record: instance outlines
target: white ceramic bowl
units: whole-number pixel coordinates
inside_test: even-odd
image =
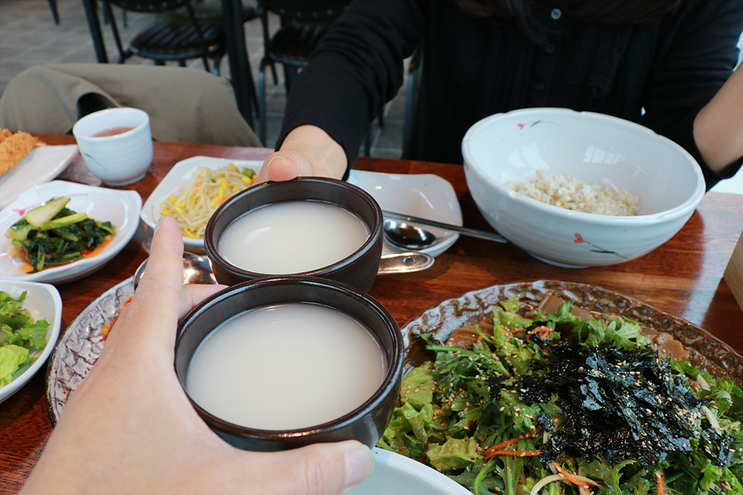
[[[31,281],[53,283],[65,283],[80,279],[101,268],[124,248],[137,231],[142,203],[141,196],[135,191],[118,190],[91,186],[63,181],[52,181],[32,188],[6,208],[0,211],[0,279]],[[110,221],[116,229],[116,234],[108,245],[97,255],[81,259],[64,265],[47,268],[35,273],[26,273],[22,260],[13,254],[11,240],[4,235],[8,228],[24,216],[27,210],[53,198],[67,195],[71,198],[67,207],[76,212],[87,213],[88,217],[101,221]]]
[[[401,455],[374,447],[373,451],[376,463],[374,473],[356,488],[350,491],[348,495],[472,495],[471,492],[445,475],[417,461]]]
[[[620,119],[600,114],[559,109],[538,108],[493,115],[478,122],[470,128],[463,139],[462,148],[467,184],[480,211],[494,229],[536,258],[555,265],[569,267],[584,267],[616,264],[642,256],[660,246],[676,234],[689,218],[705,194],[705,183],[699,166],[687,152],[675,143],[642,126]],[[609,216],[571,211],[534,200],[512,190],[504,184],[511,182],[528,182],[540,168],[555,175],[568,173],[579,179],[627,190],[640,197],[640,212],[635,216]]]
[[[0,388],[0,404],[14,394],[34,376],[44,364],[55,346],[60,332],[62,313],[62,300],[56,288],[52,285],[32,282],[12,281],[0,281],[0,291],[8,293],[15,297],[19,297],[24,291],[28,292],[22,306],[29,310],[35,320],[45,319],[49,324],[47,328],[47,344],[41,353],[36,355],[37,359],[30,367],[17,376],[8,384]]]

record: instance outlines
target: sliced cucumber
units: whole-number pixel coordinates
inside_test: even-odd
[[[61,211],[70,200],[68,197],[60,197],[51,200],[27,212],[24,218],[33,226],[38,227],[52,219],[55,215]]]
[[[31,225],[25,220],[20,220],[13,225],[6,231],[5,236],[10,239],[13,239],[21,241],[25,241],[28,237],[28,233],[32,230],[36,230],[37,228]]]
[[[74,213],[74,214],[52,220],[45,222],[38,227],[39,230],[49,230],[67,226],[77,223],[84,220],[88,218],[86,213]]]

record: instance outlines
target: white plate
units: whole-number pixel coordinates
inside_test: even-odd
[[[47,330],[47,344],[41,353],[37,355],[38,359],[28,368],[7,385],[0,388],[0,403],[6,400],[16,392],[38,372],[54,348],[60,332],[62,313],[62,300],[56,288],[52,285],[32,282],[10,281],[0,281],[0,290],[10,294],[14,297],[19,297],[24,291],[28,292],[22,306],[29,310],[35,320],[44,319],[49,323]]]
[[[124,191],[90,186],[63,181],[52,181],[29,190],[16,201],[0,212],[0,279],[8,279],[56,283],[70,282],[81,278],[99,269],[123,249],[137,230],[142,203],[141,196],[136,191]],[[111,242],[98,255],[76,261],[65,265],[48,268],[36,273],[23,273],[20,260],[11,256],[11,240],[3,236],[7,229],[20,219],[27,210],[53,198],[68,195],[71,199],[67,206],[70,210],[87,213],[89,217],[99,221],[110,221],[116,229],[116,234]]]
[[[25,192],[35,186],[50,181],[60,174],[78,154],[78,145],[70,145],[52,146],[42,145],[34,148],[24,160],[19,163],[14,169],[0,176],[0,209],[4,208],[17,199]]]
[[[360,187],[371,194],[384,210],[396,212],[460,226],[462,225],[462,213],[456,194],[451,184],[441,177],[430,174],[417,174],[403,175],[351,170],[349,182]],[[456,242],[458,234],[437,229],[424,227],[442,240],[435,246],[420,251],[435,257],[443,252]],[[399,252],[404,251],[385,241],[384,252]]]
[[[441,473],[419,462],[401,455],[378,448],[372,449],[376,463],[373,474],[356,488],[349,492],[350,495],[472,495],[470,491]]]
[[[179,162],[172,168],[148,198],[141,211],[141,218],[149,227],[154,228],[161,217],[161,204],[171,195],[178,195],[181,189],[187,185],[194,172],[200,165],[215,170],[233,164],[239,168],[247,167],[257,172],[262,168],[263,160],[253,160],[249,161],[200,156],[196,156]],[[184,236],[184,247],[204,251],[204,239],[195,239]]]

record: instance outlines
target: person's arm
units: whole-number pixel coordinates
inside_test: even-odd
[[[710,154],[706,136],[698,143],[699,131],[696,127],[695,120],[700,111],[712,100],[730,76],[738,58],[737,43],[743,27],[743,0],[709,0],[704,2],[682,2],[679,12],[664,19],[659,24],[653,69],[644,86],[644,96],[642,104],[645,111],[640,123],[671,139],[686,149],[701,166],[708,190],[732,170],[725,170],[724,176],[719,173],[721,169]],[[708,163],[706,158],[711,158],[713,163]]]
[[[701,154],[707,164],[720,176],[730,175],[728,168],[737,166],[743,157],[743,69],[738,68],[709,103],[699,113],[694,122],[694,138]]]
[[[369,124],[378,114],[383,105],[395,96],[403,81],[404,71],[403,60],[412,53],[423,34],[425,5],[429,0],[355,0],[330,29],[313,52],[310,63],[300,71],[291,89],[277,146],[278,151],[266,160],[266,174],[260,174],[258,179],[284,180],[300,175],[324,175],[341,178],[355,161]]]
[[[24,486],[22,494],[158,494],[212,494],[333,495],[347,492],[370,475],[375,461],[369,449],[356,441],[320,444],[283,452],[265,453],[244,451],[232,447],[210,430],[193,409],[174,371],[174,346],[178,319],[200,300],[224,287],[214,286],[182,286],[182,235],[175,221],[166,215],[158,224],[153,240],[147,270],[131,303],[124,308],[107,341],[101,357],[77,390],[71,395],[37,465]]]

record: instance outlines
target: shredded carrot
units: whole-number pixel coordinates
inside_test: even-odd
[[[487,460],[493,457],[498,456],[528,457],[532,457],[536,456],[541,455],[542,451],[511,450],[498,450],[492,451],[489,449],[484,455],[484,459]]]
[[[491,450],[495,451],[502,450],[509,446],[514,444],[521,440],[535,437],[541,432],[541,428],[537,428],[533,431],[531,431],[510,439],[506,440],[495,445],[486,450],[486,453]]]
[[[577,486],[598,486],[597,482],[588,478],[583,477],[579,477],[563,469],[560,465],[555,462],[551,462],[550,464],[557,472],[559,474],[564,477],[565,480]]]
[[[546,326],[542,325],[542,326],[536,328],[532,330],[527,333],[527,343],[529,340],[530,336],[536,333],[537,334],[543,339],[545,339],[553,330],[550,328]]]
[[[665,479],[663,471],[656,471],[655,476],[656,474],[657,488],[656,486],[657,495],[664,495],[665,493],[665,489],[664,487],[665,483]]]

